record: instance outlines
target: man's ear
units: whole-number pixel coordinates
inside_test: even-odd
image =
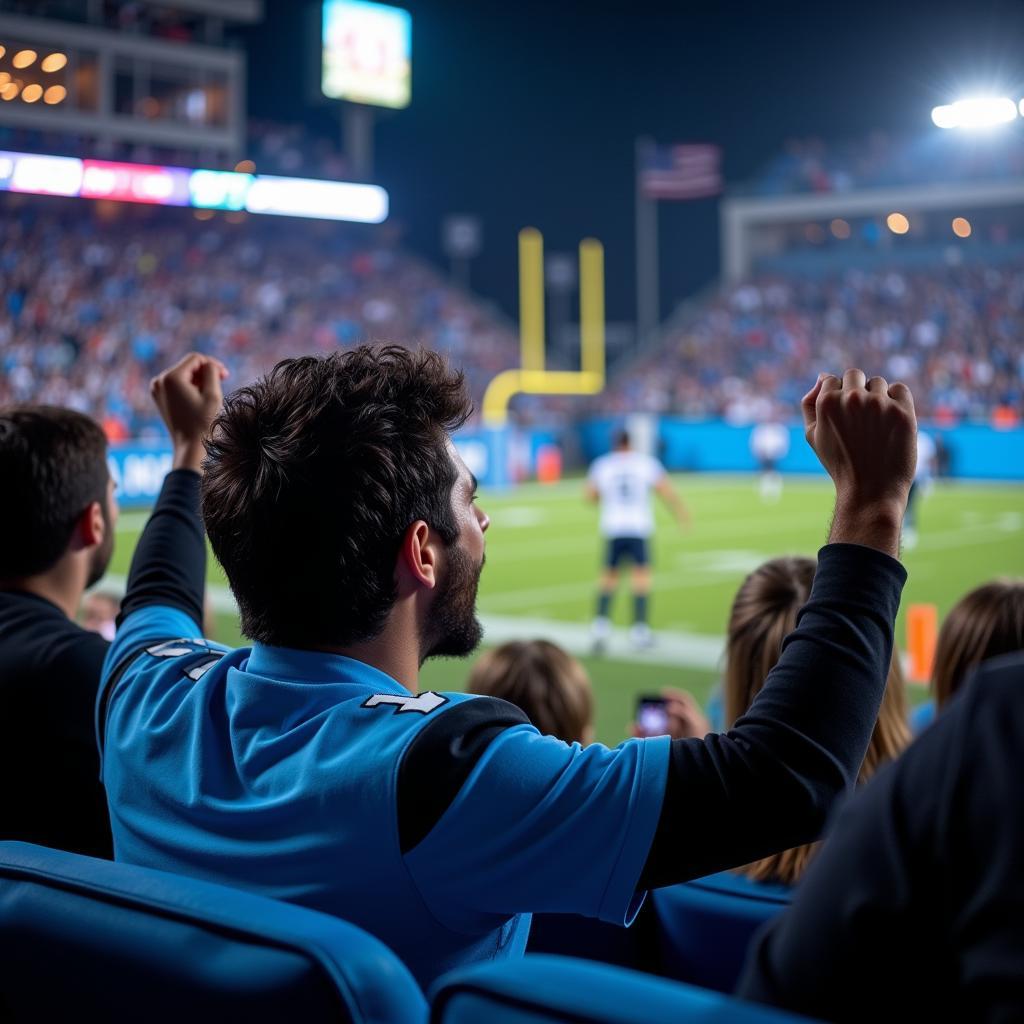
[[[428,525],[425,521],[418,520],[408,527],[403,537],[398,560],[399,568],[414,584],[431,589],[437,586],[440,554],[440,538]]]
[[[100,503],[94,500],[83,512],[79,518],[74,534],[75,546],[82,549],[89,548],[99,545],[104,540],[107,528],[106,523]]]

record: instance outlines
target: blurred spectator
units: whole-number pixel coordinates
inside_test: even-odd
[[[799,611],[809,598],[816,569],[815,559],[800,557],[787,557],[770,560],[751,573],[740,586],[733,603],[727,633],[724,687],[726,726],[731,729],[750,707],[779,658],[784,639],[795,627]],[[894,650],[885,692],[870,743],[859,773],[858,782],[862,784],[874,774],[882,764],[898,757],[911,741],[911,733],[906,721],[906,694],[898,653]],[[819,844],[807,844],[766,857],[739,870],[753,881],[792,885],[799,881]]]
[[[981,662],[1000,655],[1024,650],[1024,581],[1007,579],[987,583],[969,592],[951,609],[942,626],[937,642],[932,690],[938,710],[942,709],[959,690],[969,675]]]
[[[591,682],[583,666],[562,648],[548,640],[510,642],[483,653],[473,666],[467,685],[467,692],[503,699],[519,707],[542,734],[554,736],[567,742],[592,743],[594,738],[594,704]]]
[[[767,927],[749,960],[738,994],[822,1020],[860,1022],[882,1015],[892,1020],[1020,1021],[1024,1016],[1024,933],[1018,911],[1024,903],[1024,818],[1021,813],[1021,781],[1024,777],[1024,658],[1019,653],[985,662],[960,698],[894,763],[885,767],[845,808],[796,893],[794,905]]]
[[[109,642],[113,640],[115,633],[115,621],[120,609],[120,598],[111,592],[95,591],[86,595],[82,602],[81,624],[84,629],[97,633],[105,640]]]
[[[85,591],[102,577],[112,556],[117,508],[106,459],[106,442],[100,427],[87,417],[67,409],[23,407],[0,410],[0,476],[10,497],[0,504],[0,534],[6,540],[0,552],[0,797],[0,836],[101,857],[112,857],[112,843],[106,797],[98,776],[100,768],[95,729],[95,706],[100,674],[110,644],[98,634],[81,628],[73,621]]]

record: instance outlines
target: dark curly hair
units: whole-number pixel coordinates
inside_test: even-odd
[[[402,538],[410,523],[423,519],[450,545],[458,533],[451,502],[458,471],[445,444],[447,436],[463,424],[472,410],[463,377],[436,353],[390,345],[364,346],[326,356],[283,360],[264,378],[229,395],[205,446],[202,514],[214,552],[225,571],[240,608],[243,634],[265,644],[296,647],[345,646],[377,636],[395,600],[395,565]]]

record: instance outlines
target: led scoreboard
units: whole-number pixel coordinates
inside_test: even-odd
[[[362,104],[398,109],[409,106],[411,95],[411,15],[404,9],[367,0],[324,0],[322,12],[322,69],[321,88],[326,97]]]

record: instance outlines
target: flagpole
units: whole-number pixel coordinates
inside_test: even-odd
[[[657,200],[645,196],[641,180],[643,168],[653,153],[654,144],[652,139],[644,137],[636,139],[635,148],[636,313],[636,350],[641,350],[653,334],[660,320]]]

